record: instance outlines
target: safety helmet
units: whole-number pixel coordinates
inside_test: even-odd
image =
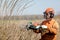
[[[54,12],[53,8],[47,8],[44,13],[44,18],[47,17],[47,14],[50,14],[50,18],[53,18],[54,16]]]
[[[53,8],[47,8],[45,11],[45,13],[49,13],[50,12],[54,14],[54,12]]]

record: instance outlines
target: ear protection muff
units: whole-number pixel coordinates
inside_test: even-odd
[[[53,14],[51,10],[49,13],[50,14],[50,18],[53,18],[54,16],[54,12]]]
[[[54,16],[54,14],[52,13],[50,13],[50,18],[53,18]]]

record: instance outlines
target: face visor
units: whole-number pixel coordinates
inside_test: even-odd
[[[51,10],[50,12],[46,13],[45,11],[44,14],[44,18],[47,19],[55,17],[54,16],[54,12],[53,14]]]

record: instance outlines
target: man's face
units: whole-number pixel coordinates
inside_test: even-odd
[[[44,17],[46,19],[50,19],[50,13],[46,14],[45,12]]]

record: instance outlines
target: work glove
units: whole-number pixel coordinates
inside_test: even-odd
[[[41,28],[41,34],[44,35],[47,33],[49,33],[48,29],[46,28],[49,28],[45,25],[41,25],[42,30]]]

